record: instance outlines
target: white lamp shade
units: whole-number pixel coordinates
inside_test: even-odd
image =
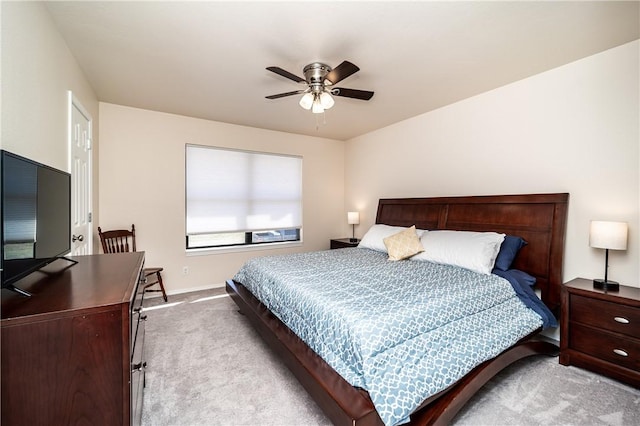
[[[312,107],[314,99],[314,95],[313,94],[309,92],[310,93],[305,93],[301,99],[300,98],[299,105],[303,108],[308,110]]]
[[[359,224],[359,212],[348,212],[347,214],[348,224],[353,224],[351,225]]]
[[[330,109],[335,103],[334,99],[332,97],[327,91],[323,92],[319,95],[321,105],[322,105],[324,109]]]
[[[323,113],[325,109],[322,104],[318,95],[317,94],[313,103],[312,110],[313,113]]]
[[[627,246],[627,240],[628,226],[626,222],[595,221],[591,221],[590,225],[589,242],[590,247],[615,250],[626,250]]]

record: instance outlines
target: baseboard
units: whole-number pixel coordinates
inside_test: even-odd
[[[182,288],[178,290],[167,291],[167,296],[177,295],[201,291],[217,289],[225,289],[225,283],[215,283],[217,284],[212,284],[201,286],[196,287]],[[144,298],[149,298],[162,297],[162,294],[159,292],[155,292],[151,293],[147,293]]]

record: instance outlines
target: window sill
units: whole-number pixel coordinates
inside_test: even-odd
[[[255,251],[259,251],[288,248],[293,247],[301,247],[304,243],[301,241],[292,241],[290,242],[279,242],[260,244],[225,247],[206,248],[198,249],[186,249],[186,254],[188,257],[193,256],[198,256],[213,255],[231,253],[235,253]]]

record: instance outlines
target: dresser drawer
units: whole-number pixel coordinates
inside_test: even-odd
[[[571,314],[571,321],[593,326],[598,328],[616,332],[640,339],[640,309],[624,305],[571,294],[570,304]]]
[[[616,334],[573,323],[571,323],[571,329],[569,346],[573,349],[606,361],[640,372],[640,340],[626,337]]]

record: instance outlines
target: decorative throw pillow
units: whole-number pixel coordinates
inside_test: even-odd
[[[396,261],[405,259],[415,255],[424,251],[424,249],[416,232],[415,226],[412,226],[383,240],[389,255],[389,260]]]
[[[388,252],[383,239],[410,228],[406,228],[408,227],[393,226],[382,224],[373,224],[363,237],[358,246],[360,248],[366,248],[386,253]],[[425,231],[423,230],[415,230],[419,239]]]

